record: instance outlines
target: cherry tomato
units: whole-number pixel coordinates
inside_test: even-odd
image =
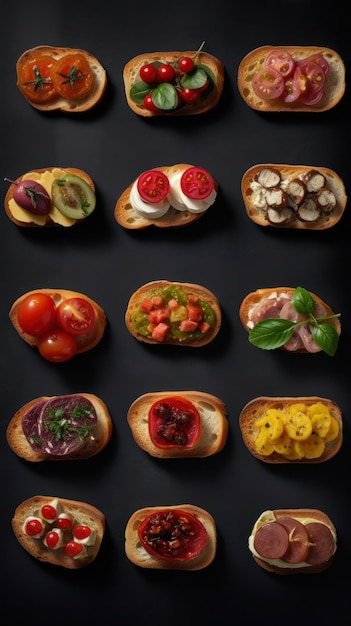
[[[74,541],[70,541],[65,545],[64,550],[66,555],[73,558],[78,555],[82,552],[84,548],[82,544],[79,543]]]
[[[167,176],[162,171],[156,170],[149,170],[140,175],[137,182],[137,189],[139,194],[143,200],[149,203],[155,203],[163,201],[169,192],[170,185]]]
[[[201,96],[201,92],[200,89],[195,89],[185,88],[180,91],[181,100],[182,99],[185,103],[189,104],[193,104],[199,100]]]
[[[42,523],[38,520],[36,519],[32,519],[27,522],[25,526],[25,531],[28,536],[34,536],[42,532],[43,528],[43,527]]]
[[[55,508],[51,505],[43,505],[41,509],[41,514],[44,519],[53,521],[56,519],[57,513]]]
[[[204,168],[193,166],[183,172],[180,182],[182,192],[188,197],[194,199],[203,199],[208,197],[212,192],[214,188],[214,178]]]
[[[142,80],[147,83],[152,83],[156,81],[157,79],[157,68],[151,63],[142,66],[139,73]]]
[[[29,59],[25,61],[17,66],[17,85],[22,94],[30,101],[36,103],[45,103],[58,96],[52,78],[52,68],[55,60],[49,55],[41,55],[33,59]]]
[[[42,335],[54,326],[56,318],[56,307],[54,301],[49,295],[42,293],[35,293],[27,296],[20,304],[18,308],[17,315],[18,322],[21,328],[24,332],[37,337]]]
[[[56,522],[59,529],[60,528],[62,530],[70,530],[73,524],[72,520],[67,516],[66,518],[65,514],[61,514],[58,518]]]
[[[94,325],[95,317],[95,313],[93,307],[88,300],[77,297],[62,300],[57,309],[57,323],[61,328],[70,334],[77,335],[83,334],[89,332]]]
[[[295,68],[295,62],[292,56],[288,51],[284,50],[278,50],[273,52],[268,55],[265,61],[265,66],[269,69],[274,69],[277,71],[285,78],[289,77],[293,72]]]
[[[154,512],[146,517],[140,524],[138,528],[138,536],[143,546],[148,553],[159,558],[182,561],[195,558],[201,553],[207,542],[208,537],[207,532],[201,521],[191,514],[180,509],[174,510],[165,509]]]
[[[55,328],[50,330],[39,338],[38,349],[42,357],[51,362],[64,362],[69,360],[74,357],[77,352],[77,344],[73,336],[59,328]]]
[[[159,111],[158,107],[155,105],[152,99],[152,95],[151,93],[147,95],[146,95],[143,101],[143,104],[146,109],[150,111],[155,112]]]
[[[159,82],[171,82],[175,79],[176,74],[175,70],[173,66],[167,63],[160,65],[157,70],[157,78]]]
[[[91,530],[88,526],[82,525],[77,525],[73,530],[73,536],[78,540],[83,540],[87,538],[91,535]]]
[[[273,68],[265,68],[255,74],[252,81],[252,86],[253,90],[258,97],[266,100],[279,98],[283,92],[284,88],[284,80],[281,74]]]
[[[158,448],[188,448],[194,447],[200,438],[201,430],[201,418],[199,413],[194,404],[184,398],[176,397],[170,397],[168,398],[163,398],[155,402],[150,408],[148,416],[149,433],[152,441]]]
[[[79,53],[66,55],[57,61],[52,68],[52,80],[55,88],[58,94],[66,99],[73,100],[83,97],[91,90],[94,78],[89,63],[84,55]]]
[[[46,536],[45,539],[47,546],[54,549],[58,543],[60,538],[58,532],[54,531],[49,531]]]
[[[187,73],[193,70],[195,65],[194,60],[190,57],[183,57],[179,60],[178,64],[179,70],[185,73]]]

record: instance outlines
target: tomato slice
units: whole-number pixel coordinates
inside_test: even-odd
[[[277,71],[285,78],[289,77],[293,72],[295,68],[295,61],[290,53],[283,49],[281,50],[277,50],[273,52],[268,55],[265,61],[265,66],[270,69],[274,68],[273,69]]]
[[[137,182],[137,189],[139,194],[144,201],[150,203],[155,203],[162,202],[167,196],[170,186],[168,178],[162,171],[156,170],[148,170],[140,175]]]
[[[141,542],[146,551],[153,556],[163,559],[182,561],[196,558],[203,550],[207,543],[208,537],[206,529],[200,520],[193,515],[183,510],[162,509],[154,512],[146,517],[140,524],[138,528],[138,535]]]
[[[79,53],[75,53],[66,55],[59,59],[54,65],[52,69],[52,80],[58,94],[64,98],[70,100],[75,100],[83,97],[89,93],[92,87],[94,76],[88,61],[84,55]]]
[[[24,298],[20,304],[17,313],[17,320],[22,330],[32,336],[39,336],[43,334],[53,327],[56,319],[56,306],[53,299],[49,295],[42,293],[33,293]]]
[[[63,330],[73,335],[79,335],[89,332],[93,327],[95,320],[95,313],[92,305],[86,300],[84,298],[74,297],[62,301],[57,308],[57,323]]]
[[[29,59],[18,65],[17,70],[17,85],[22,94],[30,101],[36,103],[45,103],[57,97],[57,92],[52,79],[52,68],[54,64],[54,59],[48,55],[40,55],[33,59]]]
[[[288,103],[293,102],[299,99],[302,94],[306,91],[307,87],[307,79],[300,68],[297,64],[293,75],[285,80],[284,89],[280,97],[283,102]]]
[[[74,357],[77,352],[77,343],[72,335],[59,328],[53,328],[39,338],[38,347],[39,352],[44,359],[53,362],[64,362],[69,360]]]
[[[160,448],[192,448],[198,443],[201,432],[201,417],[196,407],[189,400],[176,396],[161,399],[155,402],[150,408],[148,417],[149,431],[150,436],[154,444]]]
[[[300,95],[300,101],[308,105],[313,105],[320,101],[323,95],[326,75],[323,66],[314,58],[309,57],[297,63],[307,80],[307,87],[305,92]]]
[[[214,180],[210,173],[203,168],[195,166],[193,166],[184,171],[180,180],[181,191],[188,197],[194,199],[205,199],[211,194],[214,188]]]
[[[269,68],[265,68],[255,74],[252,80],[252,87],[255,94],[260,98],[267,100],[279,98],[283,92],[284,88],[284,78],[278,71],[271,67]]]

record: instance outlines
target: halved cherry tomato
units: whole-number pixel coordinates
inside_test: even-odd
[[[26,98],[32,102],[37,103],[45,103],[57,97],[57,92],[52,79],[52,68],[55,61],[50,55],[41,55],[33,59],[29,59],[25,61],[17,67],[17,85],[19,89]]]
[[[200,520],[186,511],[178,509],[176,510],[162,509],[152,513],[141,522],[138,528],[138,536],[143,546],[148,553],[159,558],[181,561],[197,558],[207,544],[208,536],[206,529]]]
[[[194,165],[183,172],[180,182],[182,192],[188,197],[194,199],[205,199],[211,194],[214,188],[214,180],[210,173],[203,168]]]
[[[59,328],[53,328],[41,336],[38,343],[38,350],[42,357],[51,362],[64,362],[69,360],[74,357],[77,352],[77,344],[73,336]]]
[[[280,73],[273,68],[265,68],[255,74],[252,81],[252,88],[256,95],[260,98],[268,100],[278,98],[280,97],[284,89],[284,79]]]
[[[156,170],[149,170],[140,175],[137,182],[137,189],[139,194],[143,200],[149,203],[155,203],[163,201],[169,192],[170,185],[167,176],[162,171]]]
[[[61,328],[70,334],[77,335],[84,334],[91,330],[94,324],[95,318],[94,310],[89,301],[78,297],[74,297],[62,301],[57,308],[57,323]]]
[[[55,88],[58,94],[66,99],[75,99],[83,97],[91,90],[94,78],[91,68],[88,61],[84,55],[79,53],[65,55],[59,59],[52,68],[52,80]]]
[[[293,73],[295,66],[295,62],[291,54],[287,51],[282,49],[283,50],[277,50],[273,52],[268,55],[265,61],[265,67],[276,70],[285,78],[289,77]]]
[[[144,65],[140,68],[140,72],[139,72],[141,80],[142,80],[147,83],[152,83],[156,81],[157,77],[157,69],[155,65],[151,63],[149,63]]]
[[[18,308],[17,315],[18,323],[23,331],[33,336],[39,336],[44,334],[54,325],[56,318],[56,307],[54,301],[49,295],[42,293],[35,293],[27,296],[20,304]]]
[[[186,399],[176,396],[175,397],[163,398],[155,402],[150,408],[148,416],[149,433],[152,440],[155,445],[160,448],[191,448],[195,446],[199,440],[201,432],[201,417],[195,405]]]

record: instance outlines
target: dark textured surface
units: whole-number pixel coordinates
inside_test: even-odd
[[[349,189],[350,101],[348,87],[341,103],[330,112],[314,114],[259,114],[244,105],[236,85],[237,68],[244,55],[256,46],[293,44],[330,46],[339,52],[349,70],[349,43],[342,2],[282,1],[278,3],[251,1],[250,7],[220,0],[205,9],[202,2],[153,3],[67,2],[20,1],[9,3],[1,20],[2,84],[0,103],[1,129],[1,177],[15,178],[32,169],[53,166],[75,166],[88,172],[96,182],[98,207],[86,222],[69,230],[25,230],[17,227],[1,212],[0,310],[1,322],[0,385],[1,559],[1,612],[4,626],[21,623],[33,625],[100,624],[107,615],[110,623],[130,625],[162,623],[173,626],[186,622],[206,626],[218,621],[233,623],[278,620],[285,624],[341,624],[349,606],[349,584],[345,574],[351,556],[349,475],[350,407],[349,380],[350,326],[349,275],[349,211],[335,228],[319,233],[260,228],[247,219],[240,190],[241,176],[251,164],[269,162],[327,166],[336,171]],[[237,418],[244,404],[258,395],[328,396],[341,406],[344,416],[344,445],[336,458],[322,465],[268,466],[251,457],[241,439]],[[95,458],[80,462],[29,464],[14,456],[5,439],[6,426],[17,409],[34,397],[80,392],[96,393],[108,404],[115,430],[108,448]],[[122,77],[123,66],[130,58],[144,52],[196,49],[206,39],[205,50],[223,60],[226,70],[223,98],[213,113],[195,117],[142,119],[130,111],[125,100]],[[151,458],[135,445],[125,417],[129,406],[142,392],[194,389],[218,395],[227,405],[231,431],[225,448],[216,458],[163,461]],[[251,346],[237,314],[244,295],[260,287],[301,285],[315,293],[341,314],[342,334],[336,357],[265,352]],[[207,509],[217,521],[218,545],[216,561],[207,569],[196,573],[145,571],[130,564],[124,553],[124,529],[129,516],[139,507],[190,502]],[[215,342],[199,350],[140,344],[130,336],[123,322],[128,298],[144,282],[161,279],[201,283],[216,294],[223,307],[223,326]],[[37,562],[21,548],[11,531],[11,517],[18,503],[36,493],[87,501],[106,513],[107,529],[98,559],[88,568],[73,572]],[[18,337],[7,318],[12,302],[23,293],[41,287],[67,288],[88,294],[107,311],[108,328],[99,347],[61,366],[48,363]],[[114,205],[121,192],[146,168],[180,162],[206,166],[220,184],[217,202],[200,221],[179,230],[126,232],[114,221]],[[104,99],[93,112],[77,115],[38,113],[23,98],[16,87],[15,62],[24,50],[40,44],[79,47],[92,52],[107,69],[109,82]],[[331,517],[338,531],[338,552],[333,567],[322,575],[277,577],[257,567],[246,546],[253,522],[265,508],[321,508]]]

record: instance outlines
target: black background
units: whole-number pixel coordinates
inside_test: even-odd
[[[344,58],[347,78],[350,60],[349,32],[341,1],[288,0],[241,3],[219,0],[208,6],[196,1],[118,3],[104,0],[80,2],[16,1],[7,4],[1,18],[0,177],[15,178],[32,169],[54,166],[82,168],[92,176],[97,187],[98,208],[86,222],[71,229],[32,230],[15,227],[3,211],[0,215],[1,240],[0,295],[1,350],[0,355],[1,586],[0,614],[4,624],[95,624],[105,619],[116,624],[192,623],[206,626],[220,620],[229,623],[281,620],[286,624],[342,624],[349,607],[349,581],[345,573],[350,561],[350,389],[349,210],[336,227],[323,232],[302,232],[258,227],[247,218],[240,190],[241,176],[250,165],[267,162],[328,166],[338,172],[350,192],[350,89],[337,107],[326,113],[259,114],[242,102],[236,83],[238,63],[252,49],[261,45],[317,45],[333,47]],[[343,410],[345,443],[336,458],[324,464],[272,466],[260,463],[249,454],[241,439],[237,418],[244,404],[258,395],[317,395],[333,399]],[[115,428],[110,445],[94,459],[78,462],[30,464],[17,458],[6,444],[5,429],[14,412],[33,397],[84,391],[97,394],[108,404]],[[127,108],[121,71],[129,58],[148,51],[195,50],[205,39],[205,50],[221,59],[226,67],[224,95],[214,112],[196,117],[143,119]],[[225,400],[231,428],[226,447],[219,455],[207,459],[154,460],[136,446],[126,421],[127,408],[136,397],[151,390],[204,390]],[[337,355],[296,355],[279,351],[267,353],[251,346],[237,314],[244,295],[260,287],[302,286],[320,296],[341,316],[342,332]],[[222,303],[223,329],[213,343],[200,349],[142,345],[130,336],[123,322],[129,295],[145,282],[159,279],[200,283],[214,292]],[[148,571],[133,566],[124,554],[124,531],[128,518],[138,507],[190,503],[203,507],[215,517],[219,536],[216,560],[209,568],[195,573]],[[12,302],[27,291],[41,287],[66,288],[86,293],[105,309],[109,325],[99,347],[64,364],[49,364],[19,338],[7,318]],[[11,517],[19,502],[38,493],[90,502],[105,512],[107,528],[97,561],[77,572],[37,562],[19,546],[11,530]],[[145,169],[184,161],[208,168],[221,185],[216,204],[197,223],[179,230],[126,231],[114,221],[114,205],[121,192]],[[15,62],[24,50],[42,44],[83,48],[96,56],[107,69],[109,84],[103,100],[92,112],[76,115],[40,113],[31,107],[16,89]],[[330,570],[315,576],[275,576],[257,567],[248,551],[247,540],[256,517],[266,508],[321,508],[331,517],[338,531],[338,555]],[[8,184],[1,183],[4,197]]]

